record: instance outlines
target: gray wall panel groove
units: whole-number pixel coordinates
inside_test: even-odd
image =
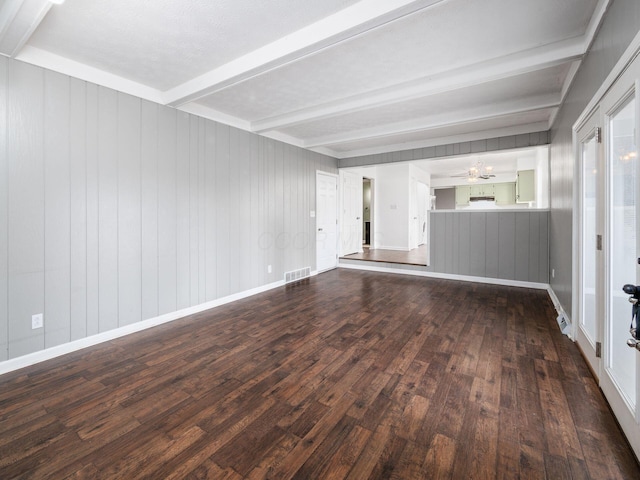
[[[177,123],[176,190],[176,216],[177,236],[176,240],[177,298],[177,309],[183,309],[191,306],[190,291],[191,278],[190,269],[190,248],[191,222],[190,203],[191,199],[190,190],[190,154],[191,150],[190,125],[189,115],[183,112],[178,112]]]
[[[8,359],[8,168],[7,145],[7,106],[8,102],[7,91],[7,66],[8,60],[4,57],[0,57],[0,362]]]
[[[31,330],[31,315],[44,312],[45,231],[44,200],[44,71],[26,64],[9,61],[8,91],[7,151],[8,163],[8,300],[8,328],[9,358],[20,356],[44,348],[44,329]]]
[[[70,341],[70,286],[71,282],[70,269],[71,264],[70,255],[71,240],[70,235],[70,154],[69,150],[70,140],[70,77],[51,72],[45,71],[44,112],[44,170],[45,230],[44,234],[45,242],[45,304],[44,308],[47,313],[47,321],[45,325],[45,348],[56,346]]]
[[[315,208],[316,169],[337,173],[337,160],[59,74],[13,60],[0,58],[0,231],[7,235],[0,235],[0,361],[19,356],[264,285],[283,279],[284,269],[315,268],[315,221],[308,212]],[[31,330],[31,315],[43,312],[45,329]]]
[[[71,79],[70,94],[70,121],[69,125],[70,135],[69,150],[70,172],[70,310],[70,339],[75,340],[87,336],[87,235],[88,229],[87,212],[87,90],[85,82],[75,79]]]
[[[141,101],[135,97],[119,94],[118,99],[118,226],[118,296],[119,300],[118,325],[122,326],[140,321],[142,316],[141,293],[142,272],[141,244]]]
[[[99,331],[104,332],[118,327],[119,300],[118,295],[118,156],[118,93],[99,86],[98,93],[98,208],[98,251],[99,255],[98,274]]]
[[[159,113],[158,136],[158,282],[159,315],[177,310],[177,201],[176,173],[177,165],[177,112],[172,109],[161,108]]]
[[[87,263],[86,268],[87,313],[86,326],[86,335],[91,335],[99,333],[99,206],[98,183],[98,86],[87,83],[86,88],[86,179],[86,196],[87,208],[86,219],[87,223],[86,238],[86,259]]]

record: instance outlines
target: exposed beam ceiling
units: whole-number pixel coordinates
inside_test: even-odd
[[[461,142],[484,135],[544,130],[550,128],[611,0],[521,0],[486,0],[477,4],[459,0],[328,0],[321,2],[290,0],[257,3],[246,0],[193,1],[165,0],[141,4],[124,0],[67,0],[63,6],[53,6],[48,0],[5,0],[0,7],[0,54],[303,147],[342,158],[366,152],[375,153],[438,144],[454,138]]]
[[[229,86],[322,50],[338,43],[402,17],[446,0],[386,0],[380,1],[362,2],[351,6],[304,28],[251,52],[168,91],[164,95],[165,104],[177,106],[200,98]]]

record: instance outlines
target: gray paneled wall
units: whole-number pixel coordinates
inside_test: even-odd
[[[339,159],[340,168],[417,160],[478,153],[543,145],[550,144],[548,131],[536,132],[463,142],[420,148]]]
[[[315,220],[309,216],[315,208],[315,170],[337,173],[336,160],[43,69],[0,57],[0,360],[12,358],[281,280],[285,271],[315,265]],[[45,328],[31,330],[31,314],[44,312]]]
[[[431,212],[431,244],[430,248],[431,264],[426,270],[432,272],[532,282],[545,284],[549,282],[548,245],[548,231],[549,211],[528,210],[524,211],[492,212]]]

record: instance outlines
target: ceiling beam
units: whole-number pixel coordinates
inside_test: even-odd
[[[29,39],[51,8],[53,4],[47,0],[5,0],[0,9],[0,54],[13,58],[17,55]]]
[[[584,52],[588,51],[595,37],[606,12],[612,0],[599,0],[597,5],[592,16],[588,25],[585,33],[583,37],[584,45]]]
[[[421,148],[429,147],[433,147],[457,143],[491,139],[507,136],[512,136],[545,130],[546,126],[546,122],[538,122],[521,125],[492,129],[478,130],[468,133],[456,134],[443,137],[437,137],[409,142],[399,142],[382,146],[370,147],[354,150],[343,151],[337,150],[333,150],[332,156],[341,159],[347,159],[355,157],[369,155]]]
[[[300,124],[371,109],[475,86],[556,66],[580,58],[584,52],[582,38],[577,38],[540,47],[526,51],[466,66],[375,91],[268,118],[252,123],[252,131],[259,133],[286,128]]]
[[[557,108],[560,106],[560,97],[556,94],[549,94],[496,104],[486,105],[472,110],[448,112],[442,115],[432,116],[421,121],[412,120],[404,122],[365,129],[350,133],[323,136],[310,139],[304,142],[304,148],[329,147],[335,145],[417,132],[457,126],[513,115]]]
[[[29,45],[25,45],[15,59],[28,63],[55,71],[73,77],[110,88],[125,93],[158,103],[162,103],[161,91],[157,90],[153,88],[108,72],[75,61]]]
[[[317,22],[249,53],[165,92],[164,103],[173,106],[178,106],[198,99],[235,84],[307,56],[393,21],[447,0],[363,0]]]

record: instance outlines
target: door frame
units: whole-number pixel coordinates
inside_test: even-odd
[[[374,235],[375,209],[375,178],[369,177],[363,175],[363,192],[364,190],[364,182],[365,180],[369,181],[370,187],[370,208],[369,212],[370,232],[370,240],[369,247],[372,249],[376,248],[374,246],[375,239]],[[362,222],[363,224],[363,232],[365,227],[364,210],[363,212]]]
[[[363,181],[363,175],[358,172],[342,169],[340,169],[338,174],[339,180],[338,194],[339,224],[339,250],[338,254],[341,256],[363,252],[362,239],[362,221],[363,209],[362,205],[363,201],[362,195]],[[355,196],[356,205],[354,210],[358,216],[350,221],[347,221],[347,216],[345,212],[346,199],[344,183],[350,175],[358,190],[358,195]],[[351,247],[353,242],[353,248],[345,248],[345,239],[351,242],[346,247]]]
[[[589,367],[598,381],[601,375],[602,361],[596,354],[596,342],[602,344],[604,336],[604,330],[603,321],[597,322],[593,346],[589,338],[582,331],[580,325],[583,316],[582,305],[582,297],[583,257],[585,253],[585,243],[583,237],[583,193],[584,181],[583,154],[582,148],[586,139],[601,136],[597,141],[597,168],[604,168],[604,144],[602,140],[603,130],[601,123],[599,103],[582,122],[574,127],[575,162],[574,167],[574,207],[577,213],[573,217],[573,244],[578,246],[574,249],[573,306],[572,311],[576,320],[572,325],[571,334],[572,338],[577,344],[586,360]],[[596,258],[596,272],[597,276],[595,312],[596,318],[603,318],[605,311],[604,299],[598,299],[598,294],[604,287],[603,279],[606,270],[603,255],[606,250],[605,219],[598,207],[596,211],[596,233],[602,236],[603,242],[602,249],[591,252]],[[606,198],[606,178],[600,177],[596,187],[597,202],[603,202]],[[601,171],[601,175],[605,175],[605,171]],[[601,188],[604,182],[605,188]]]
[[[600,387],[608,401],[613,412],[636,455],[640,458],[640,377],[640,353],[635,351],[636,374],[635,405],[632,412],[631,406],[623,396],[616,394],[619,389],[614,375],[609,373],[609,364],[611,360],[612,350],[617,348],[626,349],[626,345],[613,345],[610,333],[609,322],[616,322],[618,318],[611,318],[612,304],[609,294],[611,283],[611,266],[609,261],[610,257],[605,256],[605,289],[607,293],[605,297],[605,316],[603,320],[603,348],[602,371],[600,381]],[[608,164],[611,138],[609,130],[611,119],[617,110],[633,95],[635,102],[635,137],[636,149],[640,144],[638,138],[640,131],[640,109],[640,57],[636,57],[634,61],[639,63],[634,67],[637,71],[631,87],[614,84],[603,98],[601,112],[603,120],[605,160]],[[611,207],[607,202],[605,213],[605,255],[609,252],[607,241],[612,228]],[[611,170],[606,168],[605,195],[609,203],[611,194]],[[614,92],[617,97],[606,109],[604,103],[609,92]],[[629,317],[623,318],[619,328],[627,328],[627,323],[630,316],[631,307],[629,303]],[[636,266],[636,278],[629,279],[630,283],[638,284],[638,267]],[[637,216],[636,235],[640,224]],[[637,200],[636,205],[636,213],[640,205]],[[640,176],[636,171],[636,182]],[[636,193],[640,188],[636,183]],[[611,350],[605,347],[612,344]],[[621,91],[616,91],[619,86]]]
[[[579,131],[596,111],[600,110],[600,126],[603,133],[603,157],[600,164],[608,164],[608,112],[600,108],[607,95],[632,65],[634,61],[640,62],[640,31],[638,33],[574,124],[572,130],[572,140],[574,164],[573,177],[573,228],[572,237],[573,245],[580,245],[580,222],[577,213],[582,211],[581,154],[581,139],[578,135]],[[609,352],[606,346],[609,334],[605,331],[602,338],[603,350],[600,370],[599,385],[608,401],[619,424],[626,436],[636,456],[640,457],[640,397],[640,381],[636,381],[636,401],[635,412],[630,412],[621,395],[606,395],[611,388],[609,376],[606,372]],[[575,317],[572,327],[572,338],[575,342],[578,327],[580,310],[579,305],[581,248],[573,248],[572,285],[572,311]],[[608,167],[604,173],[605,205],[604,210],[603,253],[605,257],[603,262],[607,277],[609,276],[608,254],[609,216],[609,195],[608,188],[609,176]],[[635,82],[636,112],[636,122],[640,123],[640,82],[636,77]],[[640,127],[636,129],[636,146],[640,148]],[[601,318],[602,328],[606,329],[607,319]],[[604,297],[605,308],[608,309],[608,300]],[[609,279],[607,278],[604,290],[607,291]],[[640,377],[640,369],[636,368],[636,375]],[[603,310],[603,314],[608,315],[608,310]],[[636,366],[640,363],[636,357]],[[629,348],[623,345],[619,348]]]
[[[639,31],[595,94],[574,123],[572,129],[572,149],[574,161],[573,176],[573,186],[572,199],[575,212],[577,206],[581,209],[580,169],[581,165],[580,156],[580,139],[578,133],[581,127],[585,125],[589,119],[599,107],[602,100],[613,85],[640,53],[640,31]],[[579,290],[579,269],[581,249],[574,249],[572,253],[572,311],[574,315],[579,311],[579,300],[576,294]],[[579,245],[580,238],[579,234],[580,222],[575,214],[572,217],[572,245]],[[575,341],[576,335],[577,322],[573,321],[571,330],[570,338]]]

